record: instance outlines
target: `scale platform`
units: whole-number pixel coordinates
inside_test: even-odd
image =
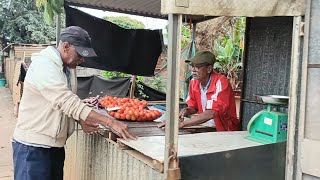
[[[288,116],[287,112],[281,112],[279,107],[284,107],[288,105],[289,97],[287,96],[271,95],[266,96],[257,96],[257,102],[261,101],[268,105],[266,110],[263,110],[254,115],[250,120],[248,124],[247,129],[250,135],[246,137],[247,139],[266,144],[282,142],[287,140],[287,124]]]

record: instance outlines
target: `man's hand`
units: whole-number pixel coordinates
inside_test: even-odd
[[[109,124],[108,125],[112,131],[113,132],[119,136],[125,139],[125,140],[130,139],[135,140],[138,138],[130,132],[129,133],[128,127],[127,125],[121,122],[114,120],[110,120]]]
[[[180,112],[179,115],[179,119],[183,118],[187,116],[187,108],[183,108]]]
[[[184,121],[184,119],[183,118],[179,118],[179,126],[178,124],[179,128],[179,129],[184,127],[185,126]],[[166,121],[163,122],[157,125],[159,129],[160,128],[163,128],[163,130],[166,124]]]
[[[92,122],[80,120],[79,123],[81,126],[84,132],[88,134],[96,134],[98,132],[99,126],[97,123],[92,123]]]
[[[126,125],[123,123],[116,120],[111,119],[108,117],[97,112],[93,110],[89,113],[89,114],[85,121],[85,122],[89,122],[93,125],[101,124],[102,125],[108,128],[111,128],[109,129],[120,137],[124,138],[126,140],[130,139],[135,140],[138,138],[130,132],[129,131],[127,125]]]

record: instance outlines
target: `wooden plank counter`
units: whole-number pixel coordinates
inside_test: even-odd
[[[187,156],[193,156],[198,155],[232,150],[251,147],[255,146],[259,146],[262,144],[256,142],[245,139],[244,137],[248,135],[248,131],[237,131],[235,132],[213,132],[194,134],[179,135],[178,144],[179,149],[178,153],[178,157]],[[164,136],[158,136],[154,137],[142,137],[137,140],[133,141],[126,141],[122,139],[118,139],[118,142],[128,146],[133,149],[134,149],[143,154],[162,163],[164,162],[165,138]]]
[[[121,121],[122,122],[128,125],[129,130],[137,136],[139,137],[160,136],[165,136],[165,129],[156,127],[159,123],[160,122],[150,121],[146,121],[142,122],[136,121]],[[205,132],[214,132],[216,128],[200,125],[196,126],[188,127],[180,129],[179,133],[180,135],[185,134],[189,134]],[[116,136],[114,133],[107,131],[103,132],[99,133],[102,134],[107,138],[114,139],[115,141]],[[104,109],[100,109],[95,111],[105,115],[114,120],[119,121],[119,120],[116,119],[108,115]]]

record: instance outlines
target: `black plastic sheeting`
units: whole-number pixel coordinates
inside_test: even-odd
[[[241,109],[242,128],[246,130],[248,122],[255,113],[267,108],[267,106],[265,105],[255,103],[255,94],[260,95],[283,95],[288,96],[289,90],[291,55],[292,39],[293,21],[293,17],[259,17],[255,18],[247,18],[247,24],[246,47],[244,65],[243,93],[242,96],[243,99]]]
[[[107,79],[103,77],[99,76],[92,76],[90,77],[78,77],[77,79],[78,83],[77,90],[77,95],[82,99],[89,97],[94,96],[100,95],[102,97],[106,95],[118,97],[125,97],[128,93],[130,86],[130,78],[119,78]]]
[[[101,76],[91,76],[89,77],[78,77],[77,79],[78,83],[77,90],[77,95],[82,99],[89,97],[100,95],[100,97],[102,97],[106,95],[117,97],[128,97],[129,95],[130,88],[131,86],[130,77],[116,78],[108,79]],[[156,90],[140,82],[143,86],[143,90],[141,91],[148,97],[143,97],[139,92],[139,90],[136,85],[135,91],[134,93],[136,98],[148,100],[146,101],[161,101],[166,99],[166,94],[162,92]]]
[[[92,46],[99,57],[88,58],[80,66],[104,70],[122,72],[130,74],[145,76],[153,76],[156,65],[161,52],[162,52],[162,36],[160,30],[134,29],[124,29],[112,23],[85,13],[79,10],[66,6],[65,5],[66,17],[66,26],[79,26],[88,31],[92,40]]]
[[[141,82],[140,83],[143,87],[143,88],[142,92],[148,97],[143,97],[139,92],[139,90],[137,86],[135,87],[135,91],[134,93],[135,97],[140,99],[144,99],[148,101],[165,101],[166,99],[166,94],[164,93],[154,89]]]

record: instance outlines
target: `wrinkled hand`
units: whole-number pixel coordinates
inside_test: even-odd
[[[179,119],[181,119],[185,117],[187,113],[187,108],[183,108],[180,112],[179,115]]]
[[[133,135],[128,129],[128,126],[125,124],[121,122],[114,120],[110,120],[109,126],[112,132],[113,132],[119,136],[120,137],[124,138],[126,140],[130,139],[135,140],[137,139],[137,136]]]
[[[99,128],[99,124],[86,121],[80,120],[79,123],[81,126],[84,132],[88,134],[95,134],[97,133]]]
[[[180,118],[179,121],[179,125],[178,123],[179,129],[184,127],[185,125],[183,119],[184,118]],[[161,128],[164,129],[166,124],[166,121],[163,122],[157,125],[159,127],[157,128]]]

